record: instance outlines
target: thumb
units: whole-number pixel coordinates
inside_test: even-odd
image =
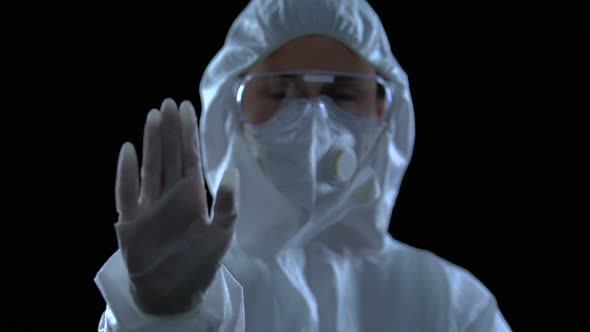
[[[239,203],[239,184],[240,180],[238,171],[234,168],[227,169],[224,174],[217,192],[214,204],[213,211],[212,225],[226,230],[232,230],[237,218],[237,214]]]

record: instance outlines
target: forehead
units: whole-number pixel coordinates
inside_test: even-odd
[[[293,40],[287,43],[272,53],[255,64],[250,68],[249,72],[262,72],[292,70],[317,70],[336,71],[358,73],[375,73],[375,69],[355,52],[342,43],[332,38],[321,36],[305,36]]]

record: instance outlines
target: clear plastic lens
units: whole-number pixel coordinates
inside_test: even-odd
[[[245,76],[240,82],[236,90],[236,99],[243,120],[255,124],[263,123],[271,118],[287,103],[300,99],[314,99],[320,97],[328,98],[342,110],[362,117],[383,117],[389,110],[393,92],[384,79],[376,75],[323,72],[278,72],[276,73],[262,73]]]

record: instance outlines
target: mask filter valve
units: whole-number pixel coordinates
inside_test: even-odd
[[[329,151],[324,160],[324,179],[325,179],[334,184],[340,184],[351,179],[357,168],[358,162],[356,155],[352,149],[344,147],[334,147]]]

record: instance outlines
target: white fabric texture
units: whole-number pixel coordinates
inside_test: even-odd
[[[261,125],[252,126],[246,123],[243,127],[243,134],[251,151],[265,175],[282,194],[287,197],[294,208],[303,209],[305,214],[309,215],[316,202],[344,187],[348,181],[338,181],[333,172],[336,159],[339,154],[348,151],[355,160],[360,153],[355,153],[354,148],[359,146],[358,141],[372,132],[368,130],[350,130],[355,127],[343,120],[350,120],[336,105],[328,100],[317,99],[303,102],[297,101],[288,103],[268,121]],[[287,130],[277,130],[278,126]],[[352,167],[356,170],[356,162]]]
[[[96,280],[108,306],[101,320],[99,331],[469,331],[511,331],[500,311],[494,297],[483,284],[467,271],[429,252],[408,246],[392,238],[388,231],[391,215],[403,176],[410,161],[414,142],[414,113],[407,76],[394,57],[380,19],[367,2],[360,0],[253,0],[236,19],[229,32],[224,45],[208,66],[201,81],[202,112],[200,126],[202,158],[207,183],[211,193],[216,193],[225,170],[234,166],[240,173],[240,208],[232,245],[198,312],[162,319],[139,315],[125,291],[125,270],[120,257],[116,253],[98,274]],[[353,49],[395,87],[392,115],[377,137],[369,157],[360,162],[346,189],[317,201],[310,215],[298,210],[275,187],[258,165],[238,123],[233,88],[237,79],[253,64],[290,40],[312,34],[333,37]]]

